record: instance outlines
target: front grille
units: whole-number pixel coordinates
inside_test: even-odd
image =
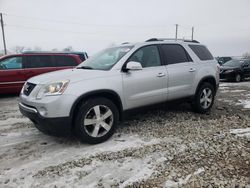
[[[23,93],[27,96],[29,96],[31,92],[32,92],[36,85],[36,84],[31,83],[27,82],[24,87]]]

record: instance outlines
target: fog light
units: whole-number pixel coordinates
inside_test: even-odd
[[[45,116],[47,115],[47,109],[44,107],[40,107],[38,110],[40,114],[40,115]]]

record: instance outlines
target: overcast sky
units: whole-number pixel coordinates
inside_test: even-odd
[[[123,42],[133,42],[144,41],[149,38],[158,37],[173,38],[175,35],[175,24],[180,24],[178,38],[191,38],[191,26],[195,27],[194,38],[205,44],[215,56],[232,55],[237,56],[250,51],[250,0],[67,0],[0,0],[0,10],[4,15],[5,29],[7,48],[10,49],[17,45],[34,48],[36,46],[42,47],[43,50],[50,50],[54,48],[61,49],[68,46],[72,46],[76,50],[87,51],[90,55],[104,48],[113,44],[119,44]],[[0,42],[0,50],[3,49],[2,36]]]

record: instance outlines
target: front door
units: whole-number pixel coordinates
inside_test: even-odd
[[[146,46],[139,49],[129,58],[127,62],[134,61],[141,63],[142,67],[142,70],[130,71],[122,73],[123,81],[123,87],[125,103],[125,109],[129,109],[132,108],[151,104],[159,102],[166,100],[167,96],[167,72],[165,66],[161,64],[161,59],[159,53],[157,45],[149,45],[151,46]]]

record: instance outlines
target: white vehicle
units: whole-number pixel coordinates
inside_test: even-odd
[[[119,46],[106,49],[84,62],[74,69],[58,71],[37,76],[28,80],[21,91],[19,107],[21,112],[31,120],[39,130],[49,134],[63,135],[73,132],[84,142],[94,144],[102,142],[108,139],[113,133],[118,123],[122,118],[124,111],[144,106],[182,98],[186,98],[192,101],[192,105],[197,112],[205,113],[212,107],[219,83],[219,69],[216,61],[205,46],[195,41],[172,40],[156,39],[151,39],[145,42],[133,44],[124,44]]]

